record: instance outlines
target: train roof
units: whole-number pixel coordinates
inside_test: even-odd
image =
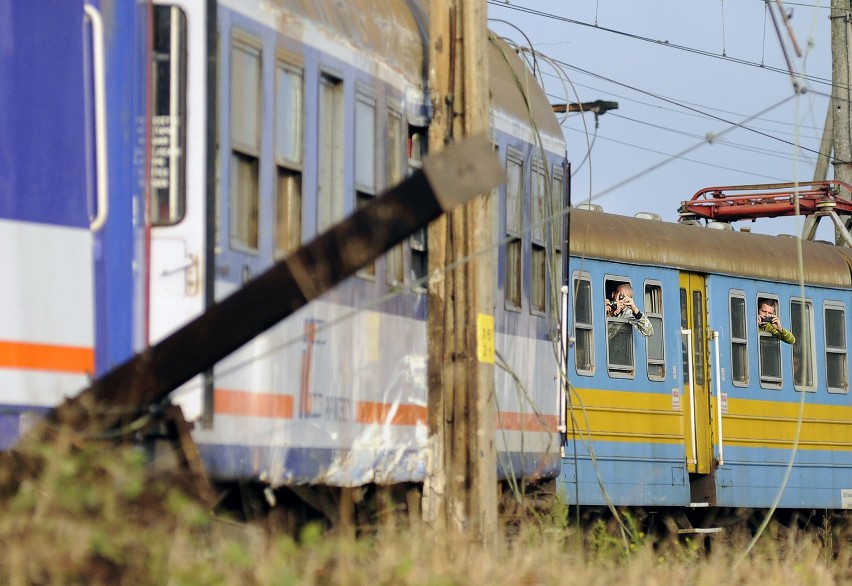
[[[272,0],[263,3],[266,10],[272,10],[278,13],[283,20],[287,21],[289,16],[297,21],[311,21],[336,40],[343,38],[360,50],[373,55],[380,61],[410,77],[415,74],[417,80],[421,80],[424,72],[424,55],[426,39],[428,34],[428,23],[422,0],[348,0],[344,2],[337,0]]]
[[[547,138],[552,151],[559,147],[564,154],[565,144],[561,126],[545,93],[524,60],[503,40],[491,34],[489,45],[489,64],[491,97],[495,108],[514,122],[526,127],[534,126],[542,136]]]
[[[616,215],[597,211],[570,208],[570,254],[581,257],[610,260],[640,265],[673,267],[683,270],[741,276],[779,282],[798,283],[801,275],[807,284],[841,287],[852,287],[852,251],[826,243],[805,241],[795,237],[754,234]],[[801,270],[798,259],[798,249],[800,241],[802,254]]]

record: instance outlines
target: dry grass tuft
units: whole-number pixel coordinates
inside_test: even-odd
[[[677,583],[704,585],[770,583],[827,585],[852,583],[852,545],[830,525],[821,528],[820,532],[761,539],[745,560],[740,561],[745,542],[742,536],[732,535],[715,540],[709,554],[694,540],[655,545],[637,531],[628,542],[594,528],[584,535],[559,515],[520,524],[491,548],[482,548],[454,534],[442,533],[424,525],[406,528],[385,528],[357,539],[341,534],[324,532],[319,525],[307,525],[296,540],[214,517],[169,478],[152,478],[139,449],[90,446],[76,447],[61,438],[54,445],[42,447],[30,456],[8,456],[0,465],[0,584],[225,584],[466,585],[571,583],[668,586]]]

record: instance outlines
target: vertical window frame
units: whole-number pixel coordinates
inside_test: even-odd
[[[544,316],[546,309],[547,287],[547,266],[548,262],[547,247],[547,207],[549,187],[548,178],[548,170],[544,162],[538,158],[534,158],[531,165],[530,182],[530,213],[531,217],[530,236],[530,276],[529,307],[531,315]]]
[[[422,295],[428,291],[428,235],[426,227],[416,230],[409,238],[409,268],[412,292]],[[407,125],[407,142],[406,147],[408,159],[408,174],[422,168],[422,161],[427,149],[428,137],[428,128]]]
[[[607,369],[610,378],[634,379],[636,371],[636,352],[635,337],[633,333],[633,327],[626,318],[608,316],[605,320],[606,326],[605,330],[607,337],[606,341]],[[631,363],[613,363],[612,345],[614,336],[625,337],[629,340],[628,352]],[[611,275],[604,275],[604,291],[605,303],[609,298],[609,291],[613,290],[622,284],[629,284],[633,287],[631,279],[625,276]],[[634,299],[636,294],[636,289],[634,286]],[[611,331],[616,331],[612,336]]]
[[[595,375],[595,329],[594,290],[591,274],[585,271],[573,271],[571,283],[572,323],[574,344],[573,349],[575,370],[578,375],[591,376]],[[578,302],[580,298],[581,282],[587,284],[588,294],[588,321],[582,321],[578,319]],[[580,363],[580,348],[585,348],[586,360],[584,364]],[[585,342],[580,343],[581,335]]]
[[[345,141],[344,81],[342,76],[330,70],[321,69],[319,76],[317,128],[317,207],[316,214],[317,232],[322,233],[345,216],[345,204],[344,189],[345,177],[343,149]]]
[[[730,379],[733,386],[742,387],[748,387],[750,383],[749,356],[749,328],[747,296],[744,290],[731,289],[728,296],[729,324],[730,339],[731,367]],[[737,348],[741,349],[740,355],[745,363],[741,365],[745,380],[737,380],[737,366],[734,359],[738,355]],[[734,303],[735,299],[742,302],[742,316],[739,324],[735,324]],[[735,336],[738,328],[744,336]]]
[[[275,62],[274,127],[275,188],[274,207],[274,244],[273,255],[276,260],[280,260],[300,246],[302,238],[303,222],[303,181],[305,98],[304,69],[301,59],[297,56],[279,51]],[[282,75],[295,84],[287,87],[292,93],[287,96],[282,95]],[[285,138],[290,140],[287,143],[283,142]]]
[[[760,387],[769,390],[780,390],[783,385],[783,357],[781,351],[781,341],[770,334],[757,328],[758,336],[758,367],[760,383]],[[778,369],[779,377],[764,374],[763,370],[764,358],[764,348],[771,344],[777,354]],[[761,300],[766,299],[773,301],[776,308],[776,313],[780,313],[780,301],[778,295],[763,293],[758,293],[756,297],[755,321],[760,308]]]
[[[231,36],[229,81],[230,101],[230,157],[229,240],[231,249],[254,255],[260,255],[260,170],[263,130],[261,122],[263,111],[263,45],[260,39],[240,29],[234,29]],[[254,99],[254,119],[236,115],[243,100],[237,98],[236,88],[248,88],[253,81],[256,85]],[[244,80],[247,68],[234,65],[239,52],[255,56],[257,61],[256,80]],[[254,124],[253,137],[246,136],[245,131]],[[238,198],[236,194],[244,196]]]
[[[846,314],[846,308],[842,302],[830,300],[825,300],[823,304],[824,345],[826,376],[826,388],[828,393],[833,394],[848,394],[849,390],[848,351],[848,332]],[[842,340],[843,346],[837,346],[830,343],[829,334],[830,321],[828,317],[828,311],[840,312],[840,318],[839,323],[842,328]],[[842,374],[844,379],[842,386],[832,385],[829,379],[830,368],[829,364],[831,355],[841,357],[842,361],[842,367],[838,369]]]
[[[524,195],[526,170],[523,154],[508,146],[506,154],[506,169],[508,178],[505,188],[505,226],[506,242],[504,250],[504,297],[505,309],[510,311],[519,312],[523,310],[523,249]],[[517,169],[517,184],[512,183],[514,169]]]
[[[376,197],[378,175],[377,171],[378,109],[377,99],[372,91],[361,84],[357,84],[355,90],[353,142],[353,182],[355,191],[354,196],[356,209],[368,204]],[[376,262],[372,261],[357,272],[359,277],[369,280],[376,280]]]
[[[385,181],[386,189],[393,187],[404,179],[407,153],[406,141],[407,133],[401,104],[389,99],[386,107],[385,148]],[[385,279],[388,287],[398,289],[405,286],[404,245],[400,243],[389,250],[385,257]]]
[[[654,335],[645,339],[646,351],[646,371],[649,381],[665,381],[667,374],[667,364],[666,359],[664,305],[662,281],[654,279],[646,279],[643,284],[643,305],[642,310],[654,327]],[[651,358],[651,345],[653,341],[658,339],[662,354],[661,358]],[[662,375],[652,374],[652,370],[662,370]],[[654,290],[658,293],[659,300],[654,299]]]
[[[168,226],[177,224],[183,220],[186,212],[186,163],[187,145],[186,136],[187,114],[187,22],[185,10],[175,5],[155,5],[153,9],[154,19],[151,59],[152,74],[151,105],[152,111],[150,129],[151,142],[150,197],[151,204],[150,213],[152,226]],[[167,11],[171,27],[160,37],[160,25]],[[164,41],[168,43],[167,51],[158,51]],[[163,76],[167,78],[164,92],[158,91],[164,87],[161,83]],[[177,27],[177,47],[172,44],[175,33]],[[165,213],[161,213],[162,203],[166,204]],[[175,14],[179,17],[175,23]],[[166,75],[160,76],[162,70]]]
[[[794,389],[800,392],[816,392],[818,385],[817,358],[816,347],[815,320],[813,301],[807,298],[791,297],[789,306],[790,312],[790,331],[797,337],[792,349],[791,369]],[[798,384],[795,368],[796,357],[799,352],[808,360],[812,377],[811,384]],[[801,316],[801,311],[797,304],[803,304],[805,308],[805,332],[798,332],[795,323]],[[810,349],[809,356],[805,353]]]

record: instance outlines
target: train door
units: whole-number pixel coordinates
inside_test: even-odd
[[[698,274],[685,272],[680,274],[680,302],[682,345],[682,370],[685,425],[685,441],[688,469],[690,473],[707,474],[711,472],[712,462],[710,387],[708,376],[708,352],[706,314],[706,299],[705,276]]]
[[[155,344],[202,313],[207,305],[206,267],[208,223],[208,157],[206,88],[207,44],[205,3],[173,1],[157,3],[153,7],[151,114],[151,180],[148,213],[150,224],[149,343]],[[188,418],[199,415],[202,403],[202,381],[197,379],[188,383],[177,394]],[[191,389],[190,399],[186,399],[187,389]]]

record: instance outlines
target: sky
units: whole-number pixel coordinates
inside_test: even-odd
[[[666,221],[677,221],[679,205],[705,187],[814,180],[814,172],[831,92],[831,63],[830,0],[783,1],[793,30],[791,38],[777,10],[777,0],[771,0],[782,34],[780,40],[764,0],[487,0],[490,30],[516,43],[531,46],[544,57],[537,60],[551,103],[615,101],[619,107],[596,118],[592,113],[564,115],[563,128],[572,167],[572,203],[593,202],[610,212],[629,215],[642,211],[656,212]],[[800,234],[802,218],[775,218],[733,224],[766,234]],[[782,48],[782,39],[802,91],[796,93]],[[817,236],[833,242],[833,227],[823,218]],[[797,57],[792,38],[803,52]]]

